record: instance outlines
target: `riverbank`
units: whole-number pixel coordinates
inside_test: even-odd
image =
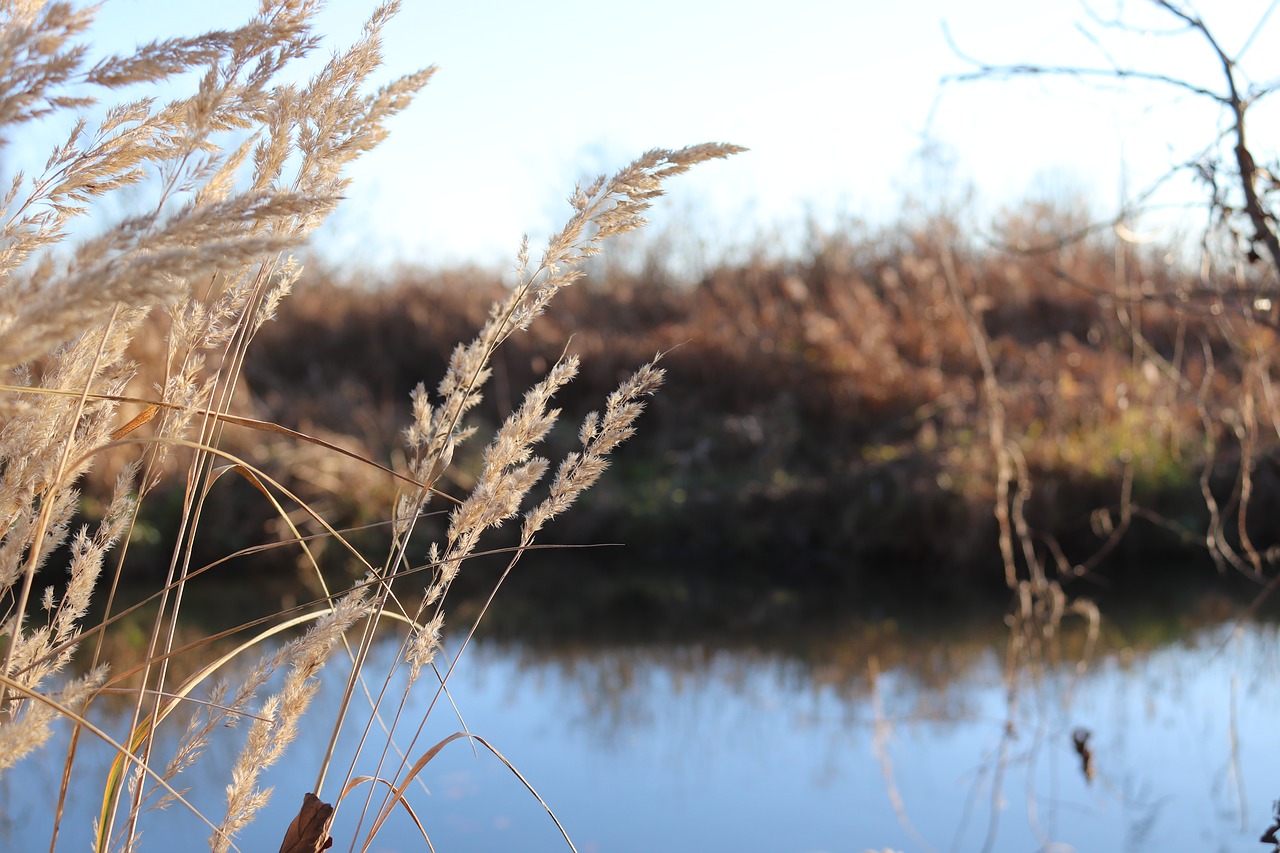
[[[568,345],[583,358],[583,375],[557,396],[566,423],[546,443],[552,463],[574,448],[576,424],[635,366],[662,350],[668,381],[601,482],[547,532],[548,543],[624,543],[629,559],[695,565],[800,591],[836,589],[898,565],[910,589],[1004,588],[994,508],[999,496],[995,434],[1005,436],[1012,510],[1025,518],[1028,545],[1051,572],[1110,567],[1198,559],[1261,574],[1280,539],[1280,481],[1268,375],[1276,336],[1263,307],[1231,296],[1241,290],[1184,273],[1161,248],[1131,246],[1099,235],[1047,251],[1032,249],[1081,225],[1060,211],[1030,205],[997,226],[999,249],[964,236],[955,222],[940,216],[883,230],[823,234],[802,254],[717,267],[695,282],[678,282],[656,264],[610,268],[562,293],[547,315],[501,349],[476,422],[495,425]],[[395,468],[411,388],[442,375],[454,344],[471,338],[502,285],[499,275],[469,269],[444,272],[405,271],[372,283],[351,271],[311,270],[256,341],[245,371],[244,404],[257,416]],[[273,472],[336,527],[353,528],[387,519],[396,483],[382,471],[326,448],[256,431],[229,430],[230,447]],[[209,558],[285,533],[252,486],[231,482],[210,494],[227,539],[209,544]],[[479,448],[465,448],[454,458],[453,488],[461,494],[478,468]],[[383,538],[373,527],[352,533],[356,543]],[[143,527],[163,532],[164,518]]]

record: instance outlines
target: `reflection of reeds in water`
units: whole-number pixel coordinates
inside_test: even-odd
[[[999,532],[999,545],[1006,582],[1015,599],[1011,613],[1005,618],[1009,629],[1004,668],[1008,712],[991,773],[991,809],[982,851],[994,849],[1002,806],[1004,782],[1013,741],[1019,734],[1020,704],[1028,681],[1033,691],[1043,676],[1046,667],[1059,665],[1060,636],[1063,617],[1070,615],[1082,616],[1087,625],[1086,643],[1074,665],[1075,679],[1083,677],[1093,657],[1100,626],[1099,608],[1086,598],[1070,598],[1057,580],[1050,579],[1033,539],[1024,511],[1033,491],[1028,468],[1018,444],[1008,438],[1004,399],[993,361],[988,334],[971,309],[969,299],[961,288],[950,252],[943,253],[943,268],[952,300],[966,328],[982,367],[983,391],[991,453],[996,463],[994,512]],[[1082,759],[1085,774],[1091,782],[1094,770],[1086,736],[1074,740],[1075,749]],[[1127,514],[1119,530],[1100,548],[1098,559],[1113,548],[1127,525]],[[1051,847],[1052,842],[1032,812],[1029,816],[1041,843]],[[1082,574],[1095,562],[1091,558],[1075,568]],[[1070,686],[1063,702],[1069,706]],[[1034,807],[1035,798],[1028,798],[1029,809]]]
[[[855,847],[924,849],[895,823],[895,801],[925,843],[938,850],[1039,849],[1040,841],[1075,844],[1077,849],[1117,849],[1124,838],[1169,836],[1170,808],[1179,811],[1176,832],[1230,832],[1237,815],[1229,783],[1226,694],[1233,666],[1242,664],[1241,681],[1269,677],[1275,646],[1275,626],[1249,626],[1250,647],[1213,658],[1230,625],[1212,621],[1193,628],[1185,614],[1165,613],[1169,629],[1156,644],[1130,645],[1131,639],[1162,633],[1118,610],[1080,672],[1089,637],[1084,620],[1064,620],[1051,659],[1009,674],[1005,667],[1009,631],[990,620],[974,620],[965,632],[930,624],[875,635],[868,625],[846,624],[826,630],[796,631],[793,648],[763,640],[681,645],[503,646],[488,643],[481,655],[514,658],[506,695],[543,695],[574,741],[609,756],[610,766],[627,775],[626,743],[643,758],[672,745],[699,743],[670,781],[677,790],[726,776],[710,742],[727,754],[743,750],[771,754],[760,762],[779,787],[802,784],[779,770],[804,765],[799,775],[846,806],[836,824],[853,819]],[[1243,735],[1259,758],[1271,751],[1265,716],[1254,715],[1254,730]],[[1072,739],[1079,728],[1087,728],[1095,773],[1089,783]],[[1173,805],[1185,800],[1214,803],[1213,816]],[[1265,778],[1265,770],[1245,749],[1243,768]],[[890,663],[877,662],[874,682],[864,661],[883,654]],[[1223,695],[1221,706],[1201,706],[1198,698]],[[873,784],[887,764],[889,785]],[[953,681],[938,681],[938,671],[951,668]],[[850,781],[847,789],[832,783],[833,775]],[[742,707],[757,707],[759,717],[742,714]],[[795,741],[777,731],[792,727]]]
[[[895,779],[892,760],[887,746],[892,733],[892,726],[886,719],[879,689],[879,667],[876,657],[871,657],[868,662],[868,679],[872,688],[871,700],[875,721],[872,751],[880,765],[889,802],[899,822],[914,843],[924,850],[933,853],[935,849],[924,838],[909,817],[906,805]]]
[[[440,697],[450,669],[436,665],[446,593],[487,532],[521,516],[508,571],[544,524],[564,511],[599,476],[663,377],[651,362],[625,381],[580,428],[581,447],[563,460],[542,497],[529,497],[551,464],[533,452],[561,413],[549,403],[578,370],[570,356],[550,367],[480,453],[484,464],[468,495],[445,494],[441,477],[474,432],[467,419],[491,374],[491,358],[507,338],[527,328],[610,237],[635,229],[665,178],[738,149],[720,144],[649,152],[613,176],[576,190],[569,220],[537,260],[522,248],[518,283],[492,310],[474,342],[457,347],[436,395],[415,391],[406,462],[395,471],[361,457],[361,465],[399,483],[399,496],[388,512],[391,547],[381,558],[361,552],[310,503],[297,499],[253,452],[235,452],[230,433],[280,436],[334,454],[351,453],[333,443],[232,411],[246,405],[240,380],[251,340],[298,279],[300,268],[288,253],[303,242],[343,195],[345,166],[384,138],[384,121],[404,108],[431,76],[431,68],[367,91],[379,58],[379,36],[398,3],[378,7],[354,45],[336,54],[303,84],[285,84],[281,75],[317,45],[309,0],[266,0],[257,16],[238,29],[161,42],[90,65],[81,38],[95,12],[58,3],[16,6],[0,15],[9,69],[0,85],[0,123],[11,136],[41,119],[87,108],[92,95],[189,79],[197,92],[166,103],[142,99],[107,108],[95,126],[81,119],[32,181],[17,176],[8,191],[0,251],[0,360],[10,376],[0,397],[0,588],[6,596],[0,717],[0,769],[7,770],[46,741],[55,722],[74,725],[61,794],[77,771],[77,745],[85,738],[101,739],[118,752],[104,789],[94,845],[100,850],[134,848],[148,807],[177,803],[210,829],[212,849],[225,851],[270,796],[260,774],[282,758],[315,694],[318,672],[339,648],[356,663],[332,732],[343,739],[347,704],[372,699],[391,718],[404,701],[388,692],[392,674],[361,670],[371,644],[387,628],[400,632],[410,682],[427,673]],[[234,480],[276,514],[285,547],[296,549],[321,596],[294,609],[273,609],[212,636],[196,634],[185,615],[204,583],[255,583],[195,560],[196,546],[235,522],[217,500]],[[145,605],[152,618],[134,635],[117,597],[139,508],[167,476],[186,481],[163,579]],[[353,734],[373,754],[373,772],[325,788],[339,805],[359,788],[370,837],[432,752],[417,743],[377,746],[372,729]],[[220,729],[239,720],[249,722],[221,818],[200,813],[177,786]],[[115,489],[96,524],[73,530],[81,477],[100,459],[117,466]],[[153,192],[141,211],[72,246],[75,222],[127,188]],[[424,561],[408,543],[432,499],[449,507],[447,533]],[[132,707],[123,731],[103,732],[85,717],[92,702],[127,691]],[[318,535],[343,554],[357,580],[324,576],[308,542]],[[172,757],[156,755],[156,733],[182,716],[190,721]],[[220,681],[242,658],[267,650],[235,683]],[[120,667],[112,657],[122,645],[142,650],[137,663]],[[404,607],[399,589],[415,583],[417,609]],[[329,770],[327,754],[317,760],[317,793]],[[374,779],[388,783],[395,795],[374,797]],[[74,656],[82,662],[81,675],[62,678]],[[257,696],[273,678],[280,689],[263,701]],[[56,847],[62,803],[50,815]]]

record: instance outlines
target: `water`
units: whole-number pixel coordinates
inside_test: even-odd
[[[470,729],[501,751],[551,805],[581,853],[731,851],[994,850],[1258,850],[1280,791],[1280,775],[1271,766],[1280,752],[1277,628],[1266,624],[1199,626],[1156,644],[1127,643],[1122,629],[1081,669],[1078,638],[1061,644],[1062,660],[1005,673],[1005,637],[998,624],[947,637],[920,637],[904,628],[862,622],[789,639],[786,649],[757,644],[597,645],[551,648],[482,642],[469,649],[451,683],[451,695]],[[568,850],[553,821],[511,771],[491,753],[456,740],[427,765],[409,799],[438,852]],[[53,749],[0,776],[0,850],[46,849],[62,761]],[[274,850],[313,779],[339,689],[334,683],[321,689],[315,711],[284,764],[268,774],[277,791],[271,809],[241,837],[241,850]],[[216,815],[240,734],[232,729],[187,776],[193,802]],[[142,849],[202,849],[207,832],[179,806],[145,816]],[[101,781],[73,790],[58,849],[85,850],[101,794]],[[411,819],[400,810],[369,848],[389,852],[428,849]],[[446,704],[434,710],[411,758],[461,726]],[[350,843],[367,784],[349,797],[334,828],[338,851]],[[426,693],[411,698],[399,730],[404,745],[426,710]],[[1089,781],[1071,736],[1086,729],[1096,775]],[[81,766],[101,778],[110,756],[86,749]],[[395,649],[379,646],[369,672],[381,672]],[[120,731],[119,711],[99,714],[103,726]],[[158,743],[172,751],[175,731]]]

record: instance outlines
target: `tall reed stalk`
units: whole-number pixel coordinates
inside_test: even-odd
[[[236,411],[244,397],[240,377],[253,338],[300,277],[294,252],[344,195],[346,166],[385,137],[384,125],[430,80],[430,67],[368,92],[383,29],[397,12],[397,0],[376,7],[358,38],[304,83],[283,82],[295,62],[317,48],[316,0],[263,0],[259,13],[239,28],[144,44],[131,55],[94,59],[85,39],[95,11],[60,2],[0,0],[0,123],[6,141],[62,116],[83,114],[38,173],[11,175],[0,220],[0,589],[5,599],[0,644],[0,772],[22,774],[22,759],[48,742],[55,725],[71,729],[60,798],[49,810],[49,848],[57,849],[71,782],[90,770],[78,757],[89,740],[107,744],[117,757],[105,778],[93,845],[99,851],[136,849],[149,805],[179,804],[207,826],[212,850],[227,850],[268,800],[261,771],[280,761],[318,688],[318,672],[336,651],[353,661],[327,753],[315,759],[315,792],[286,839],[286,849],[319,849],[333,819],[324,799],[360,808],[366,846],[441,744],[397,743],[351,725],[353,705],[364,703],[392,730],[411,689],[442,695],[457,657],[439,663],[449,587],[491,530],[520,518],[508,571],[546,525],[597,479],[663,377],[655,361],[641,368],[580,425],[581,448],[563,459],[540,499],[530,493],[551,467],[535,450],[561,414],[550,401],[578,370],[571,356],[554,365],[488,441],[473,490],[451,498],[436,489],[460,447],[477,440],[466,416],[480,401],[495,350],[534,321],[610,237],[635,229],[666,178],[739,149],[715,144],[649,152],[616,174],[575,190],[570,219],[535,261],[526,240],[518,255],[519,280],[469,344],[459,345],[435,394],[416,389],[399,497],[388,509],[391,549],[378,558],[362,553],[268,472],[229,451],[224,432],[257,430],[339,452],[323,442]],[[183,675],[171,665],[176,655],[212,648],[212,636],[189,640],[188,599],[193,578],[224,567],[195,563],[196,532],[220,522],[206,511],[208,499],[235,477],[247,480],[294,534],[292,542],[309,559],[308,541],[293,519],[306,514],[362,569],[347,588],[331,588],[312,561],[324,597],[231,632],[239,645]],[[111,659],[111,634],[133,610],[117,603],[130,571],[128,544],[142,505],[167,476],[186,478],[180,520],[163,579],[143,603],[152,613],[140,663],[126,667]],[[238,718],[249,721],[221,815],[196,811],[181,789],[183,775]],[[80,525],[78,481],[107,453],[130,453],[100,518]],[[165,102],[144,97],[102,108],[97,99],[117,89],[178,84],[194,80],[192,94]],[[395,672],[369,672],[371,647],[388,631],[400,639],[405,688],[395,691]],[[430,506],[449,509],[448,534],[422,554],[410,537]],[[123,691],[131,708],[120,731],[94,724],[93,702]],[[130,350],[163,328],[165,349],[157,365],[135,365]],[[148,201],[128,216],[108,219],[103,200],[120,201],[125,190]],[[168,728],[183,732],[173,753],[161,756],[156,734]],[[236,683],[227,679],[245,655],[263,655]],[[332,767],[337,746],[356,743],[350,766]],[[151,389],[137,390],[144,367],[159,376]],[[267,699],[257,698],[273,677],[283,686]],[[295,628],[283,646],[272,638]]]

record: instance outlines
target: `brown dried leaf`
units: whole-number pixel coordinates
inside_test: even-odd
[[[318,853],[328,849],[333,843],[333,839],[328,835],[333,819],[334,809],[332,805],[324,803],[313,793],[306,793],[300,812],[291,823],[280,848],[280,853]]]

